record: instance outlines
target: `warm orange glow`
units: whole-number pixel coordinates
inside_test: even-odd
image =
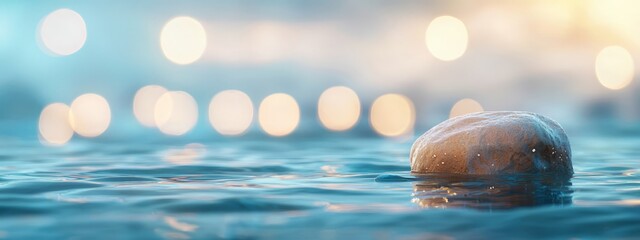
[[[451,109],[449,118],[453,118],[459,116],[465,115],[471,113],[484,111],[483,106],[482,108],[481,104],[474,100],[473,99],[465,98],[455,103],[453,107]]]
[[[425,38],[427,47],[434,57],[444,61],[452,61],[462,56],[466,52],[468,41],[468,34],[464,23],[455,17],[449,16],[440,16],[433,20],[429,25],[426,31]]]
[[[274,136],[286,136],[295,130],[300,120],[300,111],[297,103],[295,99],[289,95],[282,93],[277,93],[268,96],[262,101],[259,107],[259,123],[262,129],[268,134]]]
[[[349,129],[355,125],[359,119],[361,108],[359,98],[355,92],[349,88],[341,86],[333,87],[326,90],[322,93],[318,101],[318,115],[321,122],[327,129],[335,131],[344,131]]]
[[[374,130],[381,135],[391,137],[400,136],[408,133],[412,131],[415,120],[415,111],[414,106],[410,99],[402,95],[396,94],[386,94],[379,97],[372,103],[370,114],[370,122]]]
[[[226,90],[215,95],[212,99],[209,105],[209,121],[213,128],[222,135],[239,135],[244,133],[250,126],[253,120],[253,105],[249,96],[242,92],[237,90]]]
[[[106,131],[109,126],[111,119],[111,113],[109,105],[106,99],[99,95],[92,93],[84,94],[76,98],[71,105],[69,115],[70,124],[76,133],[85,137],[97,137]]]
[[[156,127],[154,118],[154,114],[155,106],[157,101],[167,90],[163,87],[155,85],[149,85],[139,89],[136,93],[133,102],[133,111],[136,118],[142,125],[149,127]]]
[[[205,30],[201,24],[196,20],[190,17],[176,17],[166,23],[162,30],[160,38],[161,47],[164,54],[168,59],[175,63],[183,65],[192,63],[198,60],[203,54],[206,48],[207,38]]]
[[[596,75],[600,83],[607,88],[614,90],[622,89],[623,88],[630,84],[634,76],[634,65],[632,57],[627,50],[619,46],[609,46],[600,51],[596,58],[595,67]]]
[[[68,142],[73,137],[73,130],[69,123],[69,115],[70,109],[67,105],[60,103],[54,103],[46,106],[41,112],[39,120],[39,129],[40,137],[47,143],[53,145],[62,145]]]
[[[194,98],[186,92],[180,91],[171,91],[162,95],[156,102],[154,113],[155,123],[161,132],[170,135],[183,135],[193,128],[197,122],[198,114],[197,104]]]

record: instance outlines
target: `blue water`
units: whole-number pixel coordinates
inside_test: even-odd
[[[408,154],[411,143],[369,138],[343,138],[254,140],[238,139],[190,144],[75,142],[62,148],[51,148],[28,142],[0,142],[0,238],[19,239],[297,239],[305,238],[324,239],[441,239],[464,238],[484,239],[507,238],[637,238],[640,233],[640,137],[617,138],[587,137],[572,140],[575,175],[570,179],[551,179],[526,176],[508,176],[493,178],[427,175],[415,176],[409,174]]]

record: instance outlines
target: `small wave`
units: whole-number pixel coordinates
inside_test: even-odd
[[[252,198],[226,198],[210,203],[204,203],[200,202],[196,203],[184,203],[167,206],[165,209],[170,212],[189,213],[198,213],[227,212],[267,212],[288,211],[305,210],[311,207],[290,204],[278,203]]]
[[[125,196],[129,197],[140,196],[158,196],[167,195],[171,194],[171,193],[154,190],[127,189],[90,189],[88,190],[84,190],[74,195],[83,196],[113,196],[120,197]]]
[[[410,169],[408,166],[402,165],[377,164],[365,163],[356,163],[352,164],[346,164],[346,167],[352,171],[350,172],[368,172],[366,173],[375,172],[383,172],[404,171],[409,171]]]
[[[419,178],[411,177],[403,177],[398,175],[390,174],[384,174],[380,175],[375,178],[375,182],[405,182],[416,181],[420,180]]]
[[[303,195],[307,194],[322,195],[336,195],[340,196],[349,195],[362,195],[373,194],[370,192],[353,190],[341,189],[330,189],[326,188],[308,187],[296,187],[292,188],[280,188],[268,190],[268,192],[276,194],[295,195]]]
[[[24,182],[14,183],[6,186],[0,189],[1,192],[11,194],[37,194],[42,193],[68,190],[78,189],[93,188],[104,186],[100,184],[84,182],[75,181],[63,182],[52,182],[32,181],[30,182]]]
[[[108,177],[98,178],[92,179],[92,181],[99,182],[144,182],[155,181],[159,181],[159,179],[155,178],[145,177],[125,176],[121,177]]]
[[[193,165],[191,166],[179,166],[155,168],[119,168],[100,170],[89,172],[91,174],[98,174],[111,175],[115,174],[122,175],[133,175],[170,176],[183,175],[202,174],[225,173],[279,173],[290,172],[292,169],[281,166],[270,166],[248,167],[232,167],[210,166]]]

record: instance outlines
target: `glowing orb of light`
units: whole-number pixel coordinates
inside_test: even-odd
[[[165,24],[161,32],[160,40],[162,51],[167,58],[174,63],[183,65],[192,63],[199,59],[203,54],[205,50],[207,42],[206,32],[200,22],[190,17],[175,17]]]
[[[154,112],[156,103],[161,96],[168,91],[164,87],[156,85],[149,85],[139,89],[136,93],[133,102],[133,111],[136,118],[141,124],[147,127],[156,127],[155,118]]]
[[[434,19],[429,25],[426,31],[425,36],[427,48],[434,57],[443,61],[452,61],[462,56],[466,51],[468,43],[468,34],[464,23],[460,20],[451,16],[441,16]]]
[[[300,111],[297,103],[295,99],[289,95],[282,93],[278,93],[267,96],[262,102],[259,107],[259,123],[261,127],[267,134],[278,137],[287,135],[294,131],[299,123],[300,115]]]
[[[156,103],[154,111],[154,120],[156,125],[162,133],[178,136],[186,133],[192,129],[197,122],[198,114],[197,104],[194,98],[186,92],[180,91],[169,91],[160,96]]]
[[[47,143],[53,145],[62,145],[68,142],[72,137],[74,132],[69,122],[69,116],[70,108],[66,104],[58,103],[54,103],[46,106],[42,111],[39,118],[39,132],[42,139]]]
[[[111,119],[111,113],[109,105],[106,99],[99,95],[92,93],[87,93],[77,97],[71,104],[69,116],[70,124],[74,131],[80,135],[86,137],[97,137],[108,129]]]
[[[85,22],[82,17],[75,11],[68,9],[58,9],[45,17],[42,21],[39,28],[39,38],[43,45],[53,54],[63,56],[70,55],[76,52],[82,48],[86,40],[87,34]]]
[[[355,125],[359,118],[361,109],[360,102],[357,94],[350,88],[342,86],[335,86],[337,87],[332,87],[324,91],[321,95],[318,101],[318,116],[322,124],[328,129],[334,131],[344,131],[349,129]]]
[[[414,106],[410,99],[400,94],[386,94],[377,98],[372,104],[370,112],[370,122],[374,130],[381,135],[389,137],[401,136],[412,130],[415,120],[415,111]]]
[[[211,100],[209,106],[209,120],[212,127],[218,132],[223,135],[239,135],[244,133],[250,126],[253,120],[253,105],[249,96],[241,91],[235,90],[225,90],[215,95]]]
[[[607,88],[614,90],[622,89],[623,88],[630,84],[634,76],[634,63],[631,55],[625,48],[618,46],[610,46],[601,50],[596,57],[595,68],[596,75],[600,83]]]
[[[482,108],[481,104],[474,100],[472,99],[467,98],[460,100],[454,104],[454,105],[451,109],[449,118],[453,118],[459,116],[465,115],[471,113],[484,111],[483,106]]]

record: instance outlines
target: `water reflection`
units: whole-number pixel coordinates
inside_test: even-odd
[[[513,176],[491,177],[447,175],[421,175],[418,182],[414,183],[413,197],[412,202],[423,208],[453,208],[458,207],[488,210],[493,209],[510,209],[522,207],[528,207],[550,205],[570,205],[572,201],[571,179],[546,176]]]

